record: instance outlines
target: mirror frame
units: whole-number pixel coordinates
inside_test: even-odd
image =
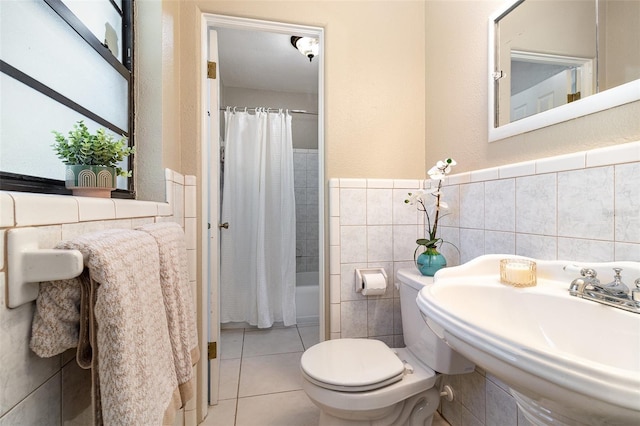
[[[496,118],[496,81],[493,76],[496,71],[496,26],[498,21],[503,18],[512,10],[525,0],[509,0],[504,4],[489,17],[488,28],[488,70],[487,74],[488,88],[488,137],[489,143],[549,126],[632,102],[640,100],[640,79],[597,93],[568,104],[563,105],[495,128]]]

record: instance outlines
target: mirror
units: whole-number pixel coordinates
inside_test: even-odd
[[[558,123],[640,99],[640,2],[624,0],[515,0],[506,4],[492,15],[489,22],[489,142],[494,141]]]

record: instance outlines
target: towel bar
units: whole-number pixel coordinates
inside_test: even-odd
[[[7,231],[7,296],[6,303],[8,308],[15,308],[36,299],[38,294],[39,282],[74,278],[82,273],[84,267],[83,256],[79,250],[39,249],[37,228],[15,228]]]

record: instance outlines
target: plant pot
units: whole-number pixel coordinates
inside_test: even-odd
[[[447,266],[446,258],[435,248],[427,248],[426,251],[420,254],[415,261],[417,267],[421,274],[425,276],[434,276],[437,271]]]
[[[65,183],[66,188],[71,189],[74,196],[84,196],[106,198],[110,198],[112,190],[116,189],[117,176],[115,167],[94,166],[84,165],[67,165]]]

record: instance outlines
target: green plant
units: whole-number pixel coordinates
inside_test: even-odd
[[[68,132],[68,138],[56,131],[51,131],[55,136],[55,142],[52,146],[58,157],[67,165],[87,165],[111,167],[115,167],[117,175],[125,177],[131,176],[131,171],[126,171],[118,167],[118,163],[124,160],[126,157],[135,152],[134,148],[128,147],[126,136],[116,140],[112,135],[106,134],[105,128],[98,129],[95,134],[91,134],[85,124],[81,120],[74,124],[72,130]]]

